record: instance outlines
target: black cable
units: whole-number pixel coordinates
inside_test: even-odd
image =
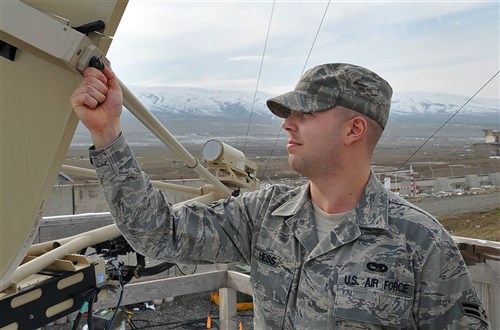
[[[181,274],[181,275],[185,276],[188,275],[192,275],[196,272],[197,268],[197,265],[195,265],[194,269],[191,274],[184,273],[176,263],[175,265],[177,269]]]
[[[121,270],[122,262],[119,262],[115,260],[111,260],[111,262],[110,262],[115,269],[118,273],[120,290],[120,293],[118,301],[112,316],[110,320],[106,329],[106,330],[110,330],[111,329],[116,315],[119,308],[120,307],[123,296],[124,290],[124,283],[122,274]]]
[[[94,330],[93,313],[93,305],[95,297],[98,293],[98,290],[96,290],[94,295],[89,301],[87,312],[87,322],[88,330]]]
[[[89,295],[82,305],[74,321],[73,322],[72,330],[76,330],[81,319],[86,309],[88,312],[89,316],[87,321],[88,323],[91,319],[90,315],[92,310],[93,302],[93,301],[99,290],[95,288]],[[93,323],[91,324],[87,323],[89,327],[89,330],[93,330]]]
[[[143,268],[140,270],[140,276],[148,276],[155,275],[159,273],[163,272],[169,269],[173,266],[175,265],[175,264],[167,262],[164,262],[162,263],[151,267]]]
[[[127,323],[128,323],[132,330],[137,330],[139,329],[135,323],[133,319],[128,319]]]
[[[82,310],[80,308],[80,310],[77,315],[74,321],[73,320],[73,325],[72,330],[76,330],[83,314]]]
[[[194,319],[182,321],[168,322],[161,323],[155,324],[148,324],[148,327],[138,328],[139,329],[149,329],[157,327],[162,327],[162,329],[176,329],[182,327],[187,327],[190,329],[206,329],[206,319],[202,318],[197,318],[199,319]],[[217,320],[220,318],[213,317],[212,321],[212,329],[218,329],[219,325],[213,321],[213,320]],[[142,320],[135,320],[138,321],[144,321]]]
[[[133,326],[130,327],[135,330],[140,329],[149,329],[151,328],[151,324],[150,320],[142,319],[133,319],[129,318],[128,320],[129,326],[132,322]],[[144,323],[146,324],[142,327],[137,326],[137,323]]]

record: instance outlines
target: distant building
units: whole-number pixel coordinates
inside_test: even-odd
[[[497,130],[483,130],[485,133],[485,143],[499,143],[500,132]]]
[[[483,130],[485,135],[484,136],[484,142],[474,144],[473,146],[474,154],[477,156],[483,156],[487,157],[492,156],[500,156],[500,131],[496,130]]]

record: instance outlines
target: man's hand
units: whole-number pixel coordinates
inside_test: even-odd
[[[90,132],[96,149],[106,147],[117,139],[121,132],[120,116],[122,111],[123,101],[123,95],[117,79],[113,72],[109,68],[105,67],[103,72],[91,67],[84,70],[84,77],[81,83],[73,93],[70,98],[71,105],[79,118]]]

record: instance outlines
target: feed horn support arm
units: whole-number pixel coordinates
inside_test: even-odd
[[[95,46],[90,38],[65,24],[59,20],[44,13],[18,0],[9,0],[2,3],[2,11],[4,11],[0,27],[0,40],[5,43],[10,47],[15,47],[24,50],[55,64],[76,72],[82,72],[88,66],[91,59],[95,57],[108,66],[109,63],[100,50]]]

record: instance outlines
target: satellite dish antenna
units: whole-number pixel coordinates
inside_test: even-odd
[[[0,151],[0,283],[3,288],[21,262],[38,232],[38,228],[49,197],[74,134],[78,120],[71,108],[68,98],[81,80],[81,73],[93,56],[105,62],[105,57],[128,1],[119,0],[95,1],[28,1],[10,0],[3,2],[0,14],[0,64],[1,68],[0,97],[1,120]]]

